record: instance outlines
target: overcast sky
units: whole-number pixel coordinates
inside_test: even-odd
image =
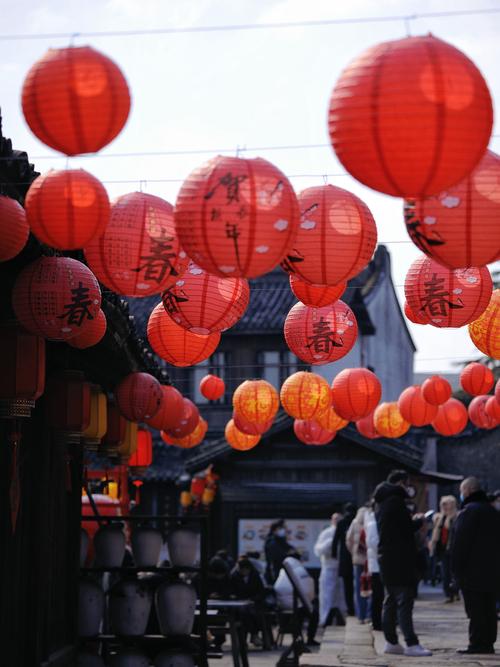
[[[189,34],[75,38],[75,45],[90,44],[110,56],[122,68],[133,94],[133,106],[129,121],[121,135],[96,158],[71,158],[69,166],[86,168],[104,181],[112,197],[140,188],[174,203],[182,178],[212,155],[105,158],[106,154],[143,151],[261,147],[328,143],[326,116],[330,92],[343,67],[358,53],[380,41],[400,38],[406,34],[404,22],[381,23]],[[261,0],[18,0],[0,0],[2,19],[0,34],[29,34],[272,22],[423,13],[433,11],[500,7],[499,0]],[[329,182],[353,191],[369,205],[376,219],[380,239],[391,251],[393,278],[401,300],[407,267],[419,254],[405,233],[400,200],[371,191],[346,175],[330,147],[289,150],[247,151],[246,156],[262,155],[288,174],[296,190],[323,183],[325,173]],[[68,45],[67,37],[19,41],[0,39],[0,100],[5,135],[11,137],[16,148],[28,151],[40,171],[64,167],[66,162],[32,136],[20,112],[20,91],[26,71],[48,48]],[[419,19],[411,22],[411,34],[432,33],[463,50],[483,71],[495,103],[500,95],[499,47],[500,14]],[[442,330],[409,324],[417,348],[416,371],[454,370],[453,362],[478,354],[467,335],[467,328]],[[490,149],[500,152],[500,138],[492,137]],[[154,183],[155,178],[171,181]]]

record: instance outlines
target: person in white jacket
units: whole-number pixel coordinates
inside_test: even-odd
[[[347,610],[345,600],[343,580],[338,575],[338,560],[332,556],[332,544],[334,537],[337,523],[341,516],[340,514],[336,513],[331,516],[331,525],[323,530],[318,537],[314,548],[314,552],[321,562],[321,568],[319,580],[319,622],[322,627],[327,624],[331,611],[338,625],[345,625],[345,617]]]
[[[378,559],[378,551],[379,537],[375,514],[372,508],[369,508],[364,515],[364,528],[366,536],[367,556],[368,571],[371,576],[372,596],[371,613],[373,630],[382,630],[382,610],[384,595],[384,590],[380,574],[380,569]]]

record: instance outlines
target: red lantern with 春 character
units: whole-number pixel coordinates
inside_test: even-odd
[[[30,229],[26,218],[26,214],[24,209],[17,201],[6,196],[0,195],[0,262],[7,261],[18,255],[25,246],[28,239]]]
[[[89,320],[85,328],[81,333],[67,341],[70,346],[79,349],[85,349],[94,346],[102,340],[106,332],[107,326],[107,321],[104,313],[101,308],[97,315],[93,320]]]
[[[153,456],[153,445],[151,432],[145,429],[138,429],[137,436],[137,448],[130,458],[128,464],[133,475],[143,475],[148,467],[152,464]]]
[[[375,430],[382,436],[389,438],[398,438],[403,436],[410,428],[410,423],[405,420],[401,414],[397,402],[383,402],[375,409],[373,417],[373,422]]]
[[[486,411],[486,404],[490,397],[487,395],[479,395],[472,399],[472,400],[468,407],[468,415],[471,422],[479,428],[491,430],[497,426],[497,420]]]
[[[455,47],[429,34],[381,43],[364,51],[342,73],[333,91],[329,108],[329,129],[332,145],[340,161],[348,172],[360,182],[378,191],[398,197],[421,197],[436,194],[464,179],[478,163],[486,150],[491,133],[493,117],[492,100],[485,80],[473,62]],[[411,99],[411,114],[401,113],[408,105]]]
[[[463,390],[473,396],[477,396],[488,393],[494,385],[494,376],[492,371],[485,365],[477,362],[472,362],[463,368],[460,374],[460,383]]]
[[[419,427],[430,424],[437,417],[438,407],[427,402],[423,396],[421,387],[417,384],[404,389],[398,400],[398,407],[403,418],[412,425]]]
[[[281,388],[280,395],[281,402],[284,409],[290,416],[296,419],[307,420],[316,419],[317,415],[324,413],[331,407],[331,393],[330,388],[326,380],[317,374],[304,371],[300,371],[293,374],[286,379]]]
[[[446,402],[439,406],[438,413],[432,424],[435,431],[441,435],[446,436],[451,436],[459,434],[466,427],[468,419],[468,413],[466,407],[458,400],[454,398],[449,398]]]
[[[446,403],[451,396],[452,390],[450,383],[444,378],[438,375],[433,375],[425,380],[422,384],[421,389],[423,399],[432,405],[437,406]]]
[[[146,418],[144,421],[153,428],[167,431],[178,423],[180,416],[184,410],[183,397],[181,393],[174,387],[162,384],[161,388],[163,399],[157,412],[152,417]]]
[[[374,417],[373,413],[371,413],[363,418],[355,422],[356,429],[361,435],[368,439],[376,439],[380,437],[380,433],[376,430],[374,423]]]
[[[225,156],[217,156],[190,174],[184,182],[178,195],[175,207],[176,228],[183,247],[193,261],[208,272],[217,276],[252,278],[268,273],[287,255],[293,243],[299,221],[299,208],[294,190],[285,175],[272,164],[260,158],[250,159]]]
[[[163,399],[163,393],[160,384],[157,379],[148,373],[140,372],[129,373],[115,388],[115,395],[118,406],[122,414],[129,420],[138,422],[153,417],[160,409]]]
[[[240,431],[236,427],[232,419],[226,424],[225,431],[225,436],[226,440],[231,447],[236,450],[245,451],[253,448],[260,442],[261,436],[259,435],[248,435]]]
[[[347,286],[347,282],[341,282],[336,285],[332,285],[312,284],[300,279],[294,274],[290,274],[289,280],[291,289],[297,299],[305,305],[315,307],[322,307],[332,304],[340,298],[344,292]]]
[[[350,421],[356,421],[364,417],[373,412],[380,400],[382,391],[381,383],[375,374],[367,368],[355,368],[353,369],[345,369],[336,375],[332,383],[332,403],[335,410],[341,417]]]
[[[279,408],[279,397],[277,391],[268,381],[260,380],[247,380],[240,384],[234,392],[233,397],[233,407],[235,412],[247,421],[259,424],[273,420]]]
[[[300,441],[307,445],[325,445],[332,441],[336,437],[336,432],[323,429],[315,420],[299,420],[295,419],[293,428],[296,436]]]
[[[345,419],[338,415],[333,406],[331,406],[324,412],[316,415],[314,419],[322,428],[328,431],[338,431],[348,425],[349,420]]]
[[[420,314],[416,314],[409,305],[407,301],[405,301],[404,306],[404,313],[408,320],[416,324],[424,325],[428,323],[428,318],[421,313]]]
[[[247,435],[261,435],[270,429],[273,423],[274,419],[271,419],[267,421],[262,423],[256,422],[252,422],[246,419],[241,415],[233,410],[232,418],[237,429]]]
[[[500,359],[500,289],[494,290],[489,303],[485,311],[473,322],[468,327],[470,337],[475,346],[486,355],[494,359]]]
[[[207,399],[212,401],[219,400],[224,395],[225,389],[225,384],[223,379],[213,374],[208,374],[201,379],[199,387],[201,394]]]

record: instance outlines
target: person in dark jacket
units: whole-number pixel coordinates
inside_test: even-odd
[[[338,576],[342,578],[344,583],[344,593],[347,610],[347,614],[351,616],[355,616],[354,597],[354,583],[353,579],[354,575],[352,557],[346,545],[346,536],[351,524],[355,517],[357,509],[355,505],[349,502],[344,505],[342,511],[343,517],[338,521],[334,537],[332,541],[332,557],[338,559]]]
[[[477,479],[472,476],[463,481],[460,488],[463,507],[456,520],[451,555],[453,572],[463,594],[465,607],[469,620],[469,645],[467,649],[462,649],[457,652],[468,654],[493,654],[497,633],[496,599],[500,590],[500,515],[491,505],[486,494],[482,489]]]
[[[269,584],[273,585],[277,578],[283,562],[289,552],[294,551],[294,547],[287,542],[286,535],[287,533],[284,519],[280,519],[275,521],[271,524],[269,533],[266,539],[264,547],[267,564],[266,567],[266,579]]]
[[[431,652],[421,646],[414,630],[412,615],[418,577],[418,554],[415,533],[422,525],[422,517],[417,515],[413,520],[405,503],[409,498],[407,488],[409,484],[408,474],[404,471],[393,471],[388,477],[387,481],[379,485],[375,491],[374,498],[376,505],[375,511],[379,537],[379,545],[378,550],[380,570],[386,593],[383,606],[382,625],[386,642],[384,652],[390,654],[402,654],[419,657],[430,656]],[[399,644],[396,627],[398,623],[408,646],[404,648]]]
[[[250,600],[254,602],[255,607],[240,614],[240,619],[246,632],[250,634],[252,644],[257,647],[262,647],[262,642],[259,636],[259,618],[258,613],[264,600],[266,591],[261,578],[249,559],[243,555],[238,560],[236,565],[230,575],[230,579],[232,594],[238,599]]]

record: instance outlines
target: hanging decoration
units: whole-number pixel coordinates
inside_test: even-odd
[[[479,318],[470,324],[468,328],[470,337],[476,347],[487,356],[497,360],[500,359],[500,289],[494,289],[491,299],[486,309]]]
[[[403,418],[398,407],[397,402],[382,402],[375,410],[373,414],[373,424],[376,431],[382,436],[389,438],[399,438],[406,434],[410,427],[410,423]]]
[[[135,476],[143,476],[148,468],[152,463],[153,457],[153,445],[151,432],[145,429],[139,428],[137,434],[137,448],[136,450],[129,459],[128,464],[130,468],[130,473]]]
[[[255,447],[260,442],[261,436],[259,435],[248,435],[239,430],[235,425],[233,420],[231,418],[226,425],[225,430],[225,438],[229,445],[234,449],[242,451],[246,451]]]
[[[326,380],[317,374],[304,371],[298,371],[287,378],[281,388],[280,397],[283,408],[292,418],[303,420],[315,420],[317,416],[327,411],[331,405],[331,393],[330,388]]]
[[[284,333],[286,342],[291,351],[304,362],[314,365],[321,365],[333,362],[345,356],[352,348],[356,341],[358,333],[357,321],[351,308],[339,300],[333,304],[319,308],[311,308],[299,302],[292,307],[285,320],[284,327]]]
[[[152,417],[159,412],[163,399],[163,393],[160,384],[156,378],[148,373],[142,372],[133,372],[128,375],[116,386],[114,391],[117,404],[119,409],[125,418],[131,421],[139,422]]]
[[[90,384],[90,421],[88,426],[82,433],[83,444],[86,449],[96,451],[108,428],[107,419],[107,405],[106,396],[98,385]]]
[[[370,414],[355,422],[356,429],[361,435],[368,439],[377,439],[381,437],[380,433],[376,429],[374,423],[374,412],[370,413]]]
[[[414,385],[404,389],[398,400],[398,407],[402,417],[413,426],[420,427],[430,424],[436,418],[439,406],[433,405],[426,401],[422,393],[422,388],[418,385]]]
[[[436,417],[432,424],[435,431],[443,436],[450,436],[457,435],[463,431],[467,424],[468,418],[467,408],[458,400],[452,397],[440,406]]]
[[[273,420],[277,413],[279,408],[279,398],[278,393],[274,387],[267,381],[260,379],[254,380],[247,380],[240,384],[234,392],[233,397],[233,407],[235,412],[244,419],[252,423],[261,424]]]
[[[121,464],[126,465],[128,462],[130,457],[137,451],[138,441],[138,427],[137,423],[125,419],[125,432],[124,437],[118,448],[117,453]],[[139,502],[138,498],[136,502]]]
[[[252,422],[246,419],[241,415],[233,410],[232,419],[236,428],[243,433],[247,435],[261,435],[268,431],[271,427],[274,421],[274,418],[262,423],[256,422]]]
[[[293,427],[296,437],[303,443],[307,445],[325,445],[331,442],[336,437],[336,431],[330,431],[323,428],[315,420],[301,420],[295,419]]]
[[[497,426],[497,422],[495,418],[491,416],[486,410],[486,404],[490,397],[487,395],[479,395],[473,398],[468,407],[468,417],[473,424],[479,428],[490,430]]]
[[[314,284],[308,283],[300,279],[295,275],[291,273],[289,277],[290,287],[297,299],[307,306],[316,307],[323,307],[334,303],[342,296],[347,286],[347,282],[341,282],[336,285],[331,285]]]
[[[199,385],[200,393],[209,400],[214,401],[221,399],[223,397],[225,390],[225,384],[223,379],[213,374],[208,374],[202,378]]]
[[[161,431],[161,439],[167,444],[179,447],[185,449],[189,449],[199,445],[204,440],[208,427],[208,423],[203,418],[199,417],[198,422],[193,431],[184,437],[173,437],[169,432]]]
[[[147,329],[147,337],[152,348],[158,356],[174,366],[181,367],[193,366],[209,358],[217,348],[221,336],[220,332],[214,332],[207,335],[196,334],[188,331],[174,322],[165,311],[163,304],[159,303],[153,310],[149,318]]]
[[[500,379],[496,382],[494,394],[497,401],[500,405]]]
[[[26,244],[30,231],[24,208],[15,200],[0,194],[0,262],[8,261],[18,255],[22,250]]]
[[[489,396],[487,401],[485,403],[485,411],[488,416],[495,422],[495,426],[500,424],[500,403],[497,401],[495,396]]]
[[[78,47],[71,46],[58,49],[49,49],[45,55],[32,66],[25,78],[22,91],[22,109],[27,123],[37,138],[49,147],[68,155],[97,152],[113,140],[125,126],[130,110],[130,95],[127,83],[121,71],[110,58],[88,46]]]
[[[372,413],[379,402],[381,397],[382,391],[381,383],[375,374],[371,371],[365,368],[354,368],[352,369],[345,369],[338,373],[332,383],[332,404],[335,410],[341,417],[350,421],[356,421]]]
[[[314,419],[324,430],[329,431],[338,431],[342,429],[349,424],[349,419],[345,419],[338,415],[333,406],[331,406],[324,412],[316,415]]]
[[[478,396],[482,394],[487,394],[492,388],[494,384],[494,376],[492,371],[485,365],[477,362],[472,362],[463,368],[460,374],[460,385],[464,391],[473,396]]]
[[[492,100],[485,80],[473,62],[455,47],[430,35],[411,37],[382,43],[367,50],[352,62],[341,75],[332,93],[329,109],[329,130],[332,145],[341,163],[354,178],[375,190],[398,197],[422,197],[436,194],[457,183],[468,175],[485,153],[491,133],[493,118]],[[407,107],[411,99],[411,113],[401,113]]]
[[[476,320],[486,308],[491,297],[493,284],[487,267],[451,270],[426,257],[421,257],[412,263],[406,276],[404,289],[407,302],[414,313],[427,319],[428,323],[436,327],[450,327],[457,328]]]
[[[190,258],[209,273],[224,277],[254,278],[270,271],[280,263],[292,247],[299,221],[299,208],[294,190],[285,175],[272,164],[260,158],[250,159],[225,156],[217,156],[191,173],[184,182],[178,195],[175,207],[176,228],[182,245]]]
[[[168,430],[167,435],[168,435],[176,439],[184,438],[192,433],[196,428],[200,419],[200,414],[196,405],[190,400],[190,399],[183,397],[183,408],[181,413],[179,414],[175,425]]]
[[[444,377],[437,375],[433,375],[425,380],[422,384],[421,389],[423,399],[433,406],[439,406],[447,402],[453,392],[450,384]]]
[[[161,389],[163,398],[161,402],[159,410],[151,417],[144,419],[145,423],[149,426],[158,430],[162,430],[167,431],[175,426],[178,422],[184,408],[183,397],[181,393],[174,387],[167,385],[161,385]]]
[[[107,322],[106,317],[102,309],[99,309],[97,316],[93,320],[89,320],[83,331],[67,341],[70,346],[79,349],[85,349],[94,346],[102,340],[106,332],[107,326]]]
[[[428,324],[428,319],[421,314],[416,314],[409,305],[407,301],[405,301],[404,306],[404,312],[407,319],[416,324],[424,325]]]
[[[306,282],[324,285],[337,285],[357,275],[369,262],[375,249],[377,240],[377,229],[372,215],[365,203],[352,193],[332,185],[325,185],[309,188],[300,193],[298,197],[301,213],[301,220],[298,231],[292,250],[281,264],[282,268]]]
[[[116,456],[119,448],[124,441],[126,434],[126,420],[122,415],[115,402],[108,399],[107,404],[107,429],[105,434],[101,441],[98,452],[105,456]]]

